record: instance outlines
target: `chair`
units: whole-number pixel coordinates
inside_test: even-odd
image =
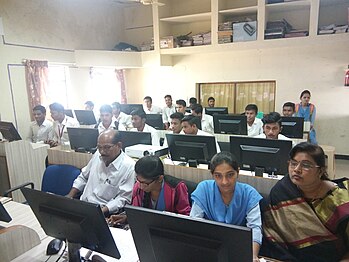
[[[80,173],[80,169],[70,165],[51,165],[46,168],[43,177],[41,191],[48,192],[63,196],[68,194],[72,186],[74,181]]]
[[[185,180],[169,175],[165,175],[165,181],[171,185],[171,186],[176,187],[178,183],[182,181],[187,186],[188,192],[188,196],[190,205],[192,205],[191,195],[197,187],[197,183],[191,181]]]

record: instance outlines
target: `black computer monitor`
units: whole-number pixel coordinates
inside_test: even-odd
[[[89,152],[94,153],[96,150],[99,133],[97,128],[83,128],[67,127],[67,130],[71,149],[72,149],[79,152]]]
[[[64,114],[70,117],[74,118],[73,111],[72,109],[65,109],[64,112]]]
[[[120,133],[122,142],[122,148],[124,151],[126,147],[138,144],[141,144],[152,145],[152,142],[151,133],[147,132],[127,131],[117,131]]]
[[[182,215],[138,207],[125,206],[127,217],[140,261],[144,262],[163,261],[161,262],[180,261],[218,261],[216,262],[252,261],[253,256],[252,245],[252,233],[250,228],[201,219],[197,219]]]
[[[220,114],[228,114],[228,107],[205,107],[205,113],[209,115]]]
[[[254,171],[258,168],[262,168],[262,171],[271,174],[277,174],[284,175],[288,173],[288,165],[289,153],[292,147],[292,141],[282,140],[277,140],[258,138],[246,137],[230,136],[230,147],[231,153],[235,155],[239,164],[241,169]]]
[[[143,105],[141,104],[120,104],[120,108],[121,112],[123,112],[128,115],[130,115],[132,111],[137,110],[143,110]]]
[[[75,115],[77,119],[81,126],[82,125],[95,125],[97,122],[95,118],[94,112],[90,110],[74,110],[75,114]]]
[[[281,117],[281,125],[282,129],[281,130],[281,134],[285,135],[286,137],[293,138],[303,138],[304,124],[304,118],[302,117]]]
[[[12,141],[21,140],[21,138],[17,130],[14,126],[13,123],[9,122],[0,121],[0,131],[3,137],[4,138],[11,142]]]
[[[162,116],[161,114],[147,114],[146,117],[146,124],[147,124],[153,127],[158,130],[164,130],[164,126]]]
[[[247,135],[247,117],[244,115],[222,114],[214,114],[213,116],[214,128],[214,133],[223,134]]]
[[[28,188],[20,188],[23,194],[39,222],[47,235],[64,240],[68,241],[68,251],[69,255],[74,255],[74,257],[69,257],[69,261],[75,261],[74,258],[81,258],[78,253],[81,246],[119,259],[120,255],[101,209],[100,205],[69,198]]]
[[[10,222],[12,219],[11,217],[1,202],[0,203],[0,221],[6,222]]]
[[[199,163],[208,163],[211,159],[217,152],[215,136],[201,136],[195,135],[173,134],[166,134],[167,143],[168,143],[169,152],[173,161],[178,161],[187,162],[190,160],[195,160]]]

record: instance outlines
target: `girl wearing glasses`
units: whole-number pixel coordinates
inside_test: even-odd
[[[314,261],[318,262],[349,261],[349,180],[346,178],[333,181],[329,180],[326,172],[324,151],[319,146],[308,143],[300,143],[291,150],[289,164],[289,174],[276,184],[272,189],[268,200],[268,204],[263,213],[263,227],[265,238],[262,250],[263,255],[285,261]]]
[[[156,156],[145,156],[137,161],[135,165],[135,170],[137,182],[135,184],[133,190],[132,205],[154,209],[161,211],[166,211],[185,215],[189,215],[191,208],[189,202],[188,190],[183,181],[176,183],[172,177],[164,175],[164,167],[162,161]],[[112,215],[108,222],[113,225],[125,223],[126,221],[126,215],[122,214],[120,215]]]

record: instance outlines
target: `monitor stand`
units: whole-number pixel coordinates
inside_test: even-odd
[[[72,243],[68,241],[67,240],[68,254],[68,261],[71,262],[79,262],[83,261],[80,256],[80,251],[81,245],[76,243]]]

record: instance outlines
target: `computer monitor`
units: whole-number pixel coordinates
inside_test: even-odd
[[[21,138],[17,130],[14,126],[13,123],[9,122],[0,121],[0,131],[3,137],[4,138],[9,141],[11,142],[12,141],[21,140]]]
[[[143,110],[143,105],[141,104],[120,104],[120,108],[121,112],[123,112],[128,115],[130,115],[132,111],[137,110]]]
[[[21,188],[22,193],[28,202],[37,219],[47,235],[67,241],[68,245],[69,261],[75,261],[76,257],[80,260],[79,250],[81,246],[88,249],[93,250],[118,259],[121,257],[105,219],[100,206],[95,204],[49,193],[28,188]]]
[[[0,203],[0,221],[6,222],[10,222],[12,219],[11,217],[1,202]]]
[[[197,219],[182,215],[139,207],[127,206],[125,208],[128,220],[140,261],[144,262],[163,261],[161,262],[180,261],[218,261],[216,262],[252,261],[253,256],[252,245],[252,233],[250,228],[223,223],[202,219]]]
[[[187,162],[190,160],[195,160],[199,163],[205,163],[205,164],[209,163],[211,159],[217,152],[215,136],[201,136],[195,135],[173,134],[166,134],[166,137],[171,158],[174,161],[178,161]]]
[[[146,117],[146,124],[147,124],[153,127],[158,130],[164,130],[164,126],[162,116],[161,114],[147,114]]]
[[[122,148],[124,151],[126,147],[138,144],[141,144],[152,145],[152,142],[151,133],[147,132],[127,131],[117,131],[120,133],[122,142]]]
[[[74,110],[75,114],[75,115],[77,119],[81,126],[82,125],[95,125],[97,122],[95,118],[93,111],[89,110]]]
[[[302,117],[281,117],[281,125],[282,129],[281,130],[281,134],[285,135],[286,137],[293,138],[303,138],[304,124],[304,118]]]
[[[223,134],[247,135],[247,117],[244,115],[222,114],[214,114],[213,116],[214,128],[214,133]]]
[[[220,114],[228,114],[228,107],[205,107],[205,113],[209,115]]]
[[[292,147],[292,141],[282,140],[277,140],[258,138],[246,137],[230,136],[230,149],[232,154],[236,157],[241,169],[254,171],[258,168],[262,168],[262,171],[271,174],[277,174],[284,175],[288,173],[288,165],[289,153]]]
[[[96,150],[99,133],[97,128],[83,128],[67,127],[67,130],[71,149],[72,149],[78,152],[87,152],[94,153]]]
[[[64,112],[64,114],[70,117],[74,118],[73,111],[72,109],[65,109]]]

